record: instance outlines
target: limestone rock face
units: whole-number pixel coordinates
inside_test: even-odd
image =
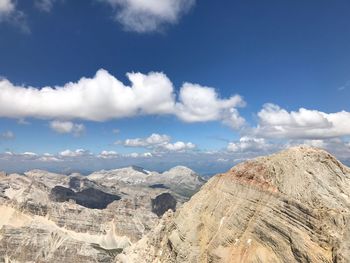
[[[302,146],[292,148],[270,156],[258,158],[235,166],[229,172],[215,176],[195,195],[177,211],[173,219],[154,228],[152,232],[118,256],[117,262],[235,262],[268,263],[281,262],[285,263],[296,262],[349,262],[350,258],[350,169],[343,165],[327,152],[311,147]]]
[[[155,177],[158,173],[145,171],[141,168],[130,167],[116,170],[95,173],[89,176],[74,174],[69,176],[38,170],[28,171],[24,175],[16,174],[0,174],[0,263],[5,262],[114,262],[116,255],[132,244],[136,242],[157,226],[160,217],[170,208],[174,210],[190,197],[186,195],[181,195],[167,187],[150,187],[146,177],[151,173]],[[149,183],[164,184],[164,180],[155,178]],[[188,177],[192,178],[194,171],[188,171]],[[183,171],[179,176],[186,177]]]

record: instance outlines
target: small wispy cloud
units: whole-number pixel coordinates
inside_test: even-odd
[[[342,91],[346,90],[350,88],[350,80],[348,80],[345,84],[339,87],[338,86],[338,91]]]
[[[8,23],[13,25],[21,29],[22,32],[26,33],[30,33],[30,29],[27,23],[26,16],[22,11],[17,9],[17,5],[16,7],[17,2],[13,0],[0,0],[0,23]]]
[[[0,139],[5,140],[10,140],[15,138],[15,134],[11,131],[7,131],[0,133]]]
[[[131,31],[141,33],[160,31],[167,25],[172,24],[176,24],[182,16],[190,10],[195,4],[195,0],[146,0],[98,0],[101,2],[105,2],[114,8],[115,12],[115,19],[123,26],[126,31]]]
[[[53,6],[56,1],[57,0],[35,0],[34,5],[35,3],[35,7],[44,12],[50,12],[52,10]]]
[[[16,122],[20,125],[29,125],[32,124],[28,121],[24,119],[20,119]]]
[[[114,129],[111,131],[115,134],[119,134],[120,132],[120,130],[118,129]]]

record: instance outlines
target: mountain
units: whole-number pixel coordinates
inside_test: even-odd
[[[270,156],[258,158],[239,164],[226,173],[217,175],[211,179],[186,203],[178,211],[164,214],[158,225],[148,234],[117,256],[117,262],[214,262],[270,263],[279,262],[289,263],[298,262],[349,262],[350,258],[350,169],[342,164],[326,151],[311,147],[300,146],[291,148]]]
[[[0,173],[0,262],[113,262],[116,255],[132,244],[139,240],[151,230],[156,227],[161,216],[169,209],[176,210],[190,197],[187,192],[184,196],[181,189],[189,189],[195,192],[204,184],[203,180],[191,170],[184,167],[180,169],[176,168],[161,174],[154,172],[147,171],[139,167],[129,167],[108,171],[99,171],[85,177],[79,174],[65,175],[39,170],[30,171],[23,174],[12,174]],[[179,181],[177,186],[171,184]]]
[[[130,185],[148,187],[155,189],[168,189],[178,196],[179,199],[183,199],[183,201],[187,201],[189,197],[193,195],[206,181],[192,170],[183,166],[177,166],[169,170],[162,173],[148,171],[136,166],[133,166],[124,168],[106,171],[104,170],[93,173],[86,177],[89,179],[107,187],[112,187],[115,183],[120,184],[121,182]]]

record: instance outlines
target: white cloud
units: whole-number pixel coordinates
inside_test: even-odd
[[[104,159],[110,159],[115,158],[119,156],[117,152],[113,151],[107,151],[105,150],[103,151],[96,157]]]
[[[115,134],[119,134],[120,132],[120,130],[118,129],[114,129],[111,131]]]
[[[170,142],[171,138],[167,135],[163,135],[152,133],[149,137],[145,138],[126,139],[124,143],[124,146],[133,147],[151,147],[162,144],[166,144],[166,143]]]
[[[348,139],[336,138],[328,138],[324,139],[318,139],[314,140],[310,139],[306,140],[299,139],[301,140],[289,140],[284,146],[284,148],[288,148],[294,146],[304,144],[315,147],[324,149],[335,155],[338,159],[345,162],[350,163],[350,143]]]
[[[320,148],[326,148],[327,146],[327,145],[324,140],[304,140],[303,143],[304,144],[315,147]]]
[[[227,147],[228,152],[256,152],[265,151],[271,149],[272,145],[267,142],[264,138],[258,138],[243,136],[245,137],[241,137],[239,141],[235,142],[230,142]]]
[[[91,154],[88,150],[80,149],[74,150],[76,151],[72,151],[68,149],[66,150],[65,150],[59,153],[59,156],[62,157],[77,157],[86,156],[90,156]]]
[[[11,131],[7,131],[0,133],[0,139],[8,140],[13,139],[15,138],[15,134]]]
[[[244,120],[239,114],[236,107],[244,106],[244,101],[238,94],[228,99],[220,99],[215,89],[194,84],[186,83],[180,88],[179,102],[177,102],[172,82],[162,73],[152,72],[146,75],[139,73],[128,73],[127,76],[131,82],[131,86],[127,86],[104,70],[99,70],[93,78],[82,78],[76,83],[70,82],[61,87],[45,87],[40,89],[31,87],[17,86],[6,79],[0,79],[0,117],[5,117],[22,119],[29,117],[47,119],[62,119],[66,120],[81,119],[95,121],[102,121],[139,115],[174,115],[187,122],[201,122],[219,120],[236,129],[244,124]]]
[[[190,142],[186,143],[181,141],[180,141],[173,143],[169,143],[162,145],[163,148],[170,151],[182,151],[194,149],[196,146],[196,145]]]
[[[28,121],[24,119],[19,119],[17,122],[18,124],[23,125],[29,125],[32,124]]]
[[[287,110],[283,109],[276,105],[272,104],[266,104],[258,114],[259,120],[259,124],[257,128],[253,129],[254,134],[261,137],[273,138],[296,139],[317,139],[332,138],[350,135],[350,112],[342,111],[334,113],[325,113],[320,111],[301,108],[297,111],[288,112]]]
[[[220,99],[215,89],[208,87],[204,87],[197,84],[185,83],[180,90],[179,101],[176,105],[176,113],[181,120],[188,122],[201,122],[218,120],[222,120],[226,124],[235,128],[241,127],[244,123],[244,119],[240,117],[235,107],[240,107],[245,105],[245,103],[241,96],[235,95],[228,99]]]
[[[139,158],[148,158],[153,157],[153,154],[149,152],[144,152],[146,153],[133,153],[124,155],[124,157]]]
[[[26,22],[25,16],[24,13],[16,8],[16,1],[12,0],[0,0],[0,23],[3,22],[8,22],[20,28],[23,32],[27,33],[31,32]]]
[[[61,159],[60,159],[57,157],[51,154],[47,153],[43,154],[42,156],[38,156],[40,157],[36,160],[43,162],[60,162],[63,160]]]
[[[153,157],[153,154],[149,152],[146,152],[142,154],[144,158],[145,157]]]
[[[184,143],[186,142],[179,141],[172,143],[171,142],[171,137],[167,135],[163,134],[164,135],[154,133],[149,136],[150,137],[144,138],[126,139],[123,143],[124,146],[131,147],[143,147],[153,149],[157,151],[182,151],[194,149],[196,145],[190,142]]]
[[[21,153],[15,156],[19,156],[19,157],[24,159],[25,160],[36,160],[38,158],[38,154],[37,154],[33,152],[25,152]]]
[[[0,0],[0,20],[5,17],[8,16],[15,11],[15,5],[13,1],[11,0]]]
[[[56,120],[50,122],[50,128],[55,131],[55,132],[64,134],[69,133],[71,133],[75,135],[76,136],[80,136],[85,130],[85,126],[82,124],[78,124],[68,121],[60,121]]]
[[[338,91],[342,91],[346,90],[350,88],[350,80],[349,80],[345,82],[345,84],[339,87],[338,86]]]
[[[35,2],[34,2],[36,7],[42,11],[46,12],[50,12],[52,10],[54,3],[57,0],[35,0]]]
[[[223,172],[228,170],[237,163],[259,156],[264,155],[292,146],[300,144],[307,144],[315,146],[320,146],[333,154],[342,161],[348,164],[350,163],[350,142],[345,139],[303,140],[298,140],[282,141],[278,144],[273,144],[265,138],[265,143],[258,138],[253,139],[243,140],[234,143],[241,143],[237,150],[231,151],[224,150],[218,151],[177,151],[151,152],[123,154],[118,154],[113,151],[103,151],[99,154],[93,154],[86,150],[77,150],[73,151],[69,150],[55,154],[37,154],[32,152],[20,153],[8,152],[0,153],[0,164],[3,170],[10,172],[15,171],[23,171],[33,169],[42,169],[60,172],[64,171],[75,172],[79,171],[83,172],[104,169],[113,169],[117,167],[124,167],[132,165],[137,165],[145,168],[148,170],[166,170],[177,165],[184,165],[192,168],[203,174]],[[272,144],[266,148],[260,146],[265,144]],[[249,146],[243,146],[248,141]]]
[[[23,153],[22,154],[22,155],[31,156],[37,156],[37,154],[33,152],[25,152]]]
[[[158,31],[168,24],[176,24],[181,16],[190,10],[191,7],[195,4],[195,0],[125,0],[99,0],[110,4],[115,9],[116,13],[115,17],[123,26],[126,31],[133,31],[141,33],[154,31]]]
[[[62,87],[45,87],[41,89],[31,87],[15,86],[6,79],[0,80],[0,116],[18,118],[32,117],[41,118],[53,118],[70,119],[77,118],[96,121],[102,121],[114,118],[119,118],[137,115],[138,114],[157,114],[170,113],[173,108],[173,90],[172,83],[164,74],[151,72],[147,76],[140,73],[129,73],[127,75],[132,84],[131,87],[125,85],[104,70],[99,70],[96,74],[94,78],[82,78],[76,83],[68,83]]]

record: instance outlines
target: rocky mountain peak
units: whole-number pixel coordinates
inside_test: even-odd
[[[333,156],[327,152],[318,148],[303,145],[301,146],[293,147],[275,154],[269,156],[257,158],[240,164],[232,168],[224,177],[232,178],[243,184],[254,186],[259,188],[259,189],[287,195],[299,201],[306,202],[315,202],[332,207],[337,203],[341,203],[345,205],[349,205],[349,200],[339,195],[339,192],[350,192],[350,186],[349,182],[350,176],[350,169],[342,164]]]
[[[119,258],[119,262],[130,262],[124,259],[131,258],[136,262],[141,258],[148,258],[147,262],[240,262],[244,263],[271,262],[347,262],[350,257],[350,169],[339,162],[335,157],[323,150],[307,146],[297,146],[269,156],[261,157],[238,164],[226,173],[217,175],[211,179],[186,203],[179,209],[170,223],[153,233],[125,251]]]
[[[193,170],[185,166],[179,166],[181,165],[177,166],[176,166],[170,169],[169,172],[185,172],[190,174],[192,173],[196,173]]]

